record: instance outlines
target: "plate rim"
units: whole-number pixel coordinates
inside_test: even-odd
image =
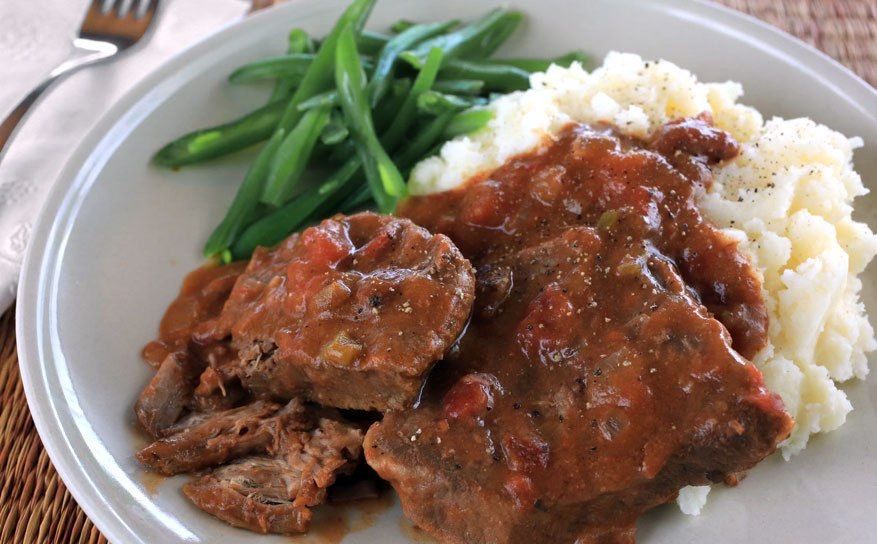
[[[59,410],[67,407],[63,393],[53,399],[53,393],[58,393],[47,380],[50,372],[58,372],[57,360],[43,360],[40,356],[41,327],[45,326],[43,306],[51,298],[44,297],[43,280],[60,253],[54,241],[61,223],[58,213],[77,187],[75,183],[99,156],[108,136],[129,113],[157,86],[221,40],[257,29],[271,17],[288,13],[290,22],[294,21],[299,10],[305,9],[309,12],[332,10],[337,3],[312,0],[291,0],[286,3],[223,25],[209,35],[171,56],[145,76],[102,114],[71,154],[54,182],[36,219],[22,266],[17,294],[16,331],[21,379],[33,421],[45,449],[53,465],[78,504],[98,529],[112,542],[145,542],[107,501],[85,467],[79,463],[68,437],[75,429],[67,429],[61,424]],[[857,75],[826,54],[771,25],[754,17],[704,0],[626,0],[633,5],[648,2],[651,6],[675,11],[709,22],[711,26],[750,36],[759,48],[778,52],[808,71],[812,77],[827,83],[835,92],[871,114],[871,121],[877,124],[877,90]]]

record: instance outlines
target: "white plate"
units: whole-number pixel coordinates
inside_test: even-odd
[[[139,359],[139,347],[152,338],[165,306],[174,297],[184,273],[200,264],[200,245],[228,203],[252,155],[247,154],[175,173],[149,167],[150,153],[183,131],[224,120],[254,108],[265,99],[263,89],[227,86],[224,78],[237,64],[280,51],[288,29],[296,24],[319,36],[326,32],[342,8],[343,0],[300,0],[254,16],[207,39],[165,64],[125,97],[82,142],[57,183],[35,228],[19,291],[18,334],[22,374],[32,413],[46,448],[68,487],[96,525],[114,542],[290,542],[289,538],[260,537],[228,527],[191,506],[179,493],[180,477],[154,487],[131,455],[143,442],[133,426],[131,404],[151,372]],[[745,101],[768,115],[810,116],[850,135],[863,136],[867,146],[856,153],[856,165],[869,185],[877,187],[877,92],[823,55],[754,20],[714,6],[688,0],[590,0],[514,0],[510,3],[528,14],[527,22],[505,50],[517,54],[553,54],[576,48],[601,56],[612,48],[667,59],[694,71],[703,80],[734,79],[745,84]],[[647,516],[639,526],[643,543],[717,542],[728,543],[777,542],[859,543],[877,541],[877,379],[844,387],[856,408],[842,430],[815,438],[805,452],[787,464],[775,456],[758,467],[737,489],[714,491],[702,516],[692,519],[666,506]],[[475,17],[498,0],[381,0],[369,28],[383,29],[400,16],[420,21]],[[365,529],[348,535],[346,542],[407,543],[396,507]],[[877,224],[873,197],[858,200],[859,218]],[[865,299],[873,315],[877,315],[873,284],[875,267],[867,273]]]

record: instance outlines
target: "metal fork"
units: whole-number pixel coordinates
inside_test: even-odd
[[[138,42],[146,33],[157,12],[159,0],[93,0],[81,27],[77,38],[73,42],[74,49],[67,59],[50,72],[47,78],[24,98],[0,125],[0,161],[2,161],[6,146],[16,128],[29,109],[46,89],[61,77],[81,68],[111,58]]]

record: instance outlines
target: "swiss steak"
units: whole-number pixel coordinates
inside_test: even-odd
[[[702,117],[668,125],[649,143],[620,137],[607,127],[572,126],[544,150],[517,158],[454,191],[408,199],[400,212],[434,232],[446,233],[476,266],[478,282],[475,313],[460,346],[430,376],[419,408],[389,413],[367,433],[364,449],[368,463],[398,491],[407,516],[444,543],[570,543],[634,542],[636,520],[645,510],[674,499],[681,487],[733,479],[772,452],[793,426],[778,397],[765,390],[760,373],[747,359],[765,344],[768,323],[759,278],[736,244],[700,217],[694,198],[709,182],[709,164],[735,155],[737,144]]]

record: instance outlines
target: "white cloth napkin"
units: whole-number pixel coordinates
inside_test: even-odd
[[[24,251],[33,225],[48,192],[74,148],[105,111],[130,88],[169,57],[223,26],[243,17],[250,5],[246,0],[162,0],[158,16],[150,33],[131,49],[105,64],[86,68],[56,83],[31,110],[8,149],[0,170],[0,313],[6,310],[14,299]],[[0,118],[4,118],[31,89],[70,53],[72,40],[76,35],[90,0],[0,0]]]

